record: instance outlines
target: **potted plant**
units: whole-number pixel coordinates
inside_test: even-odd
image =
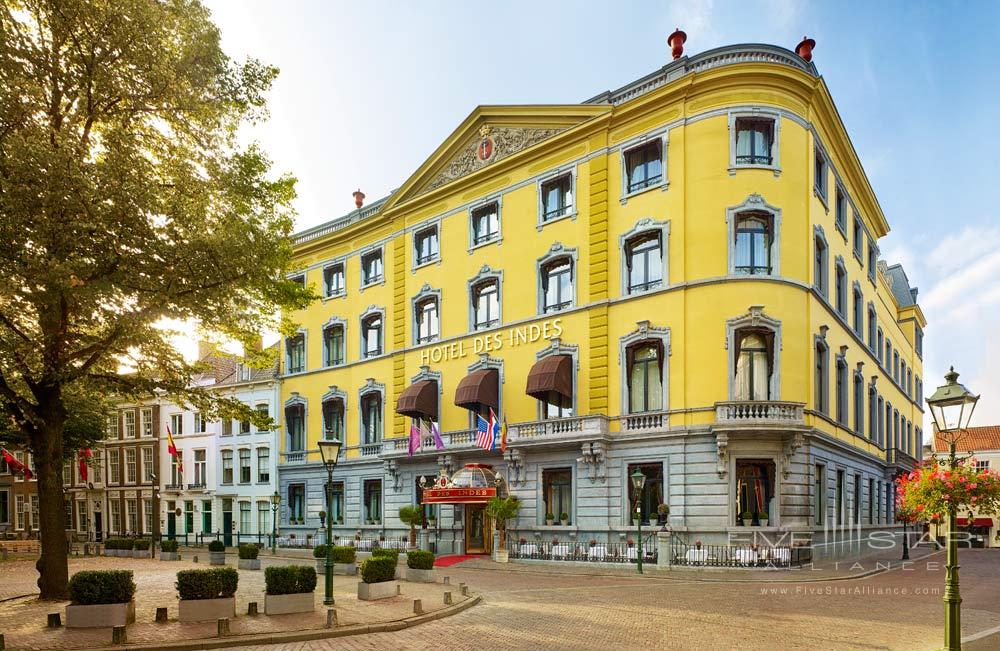
[[[399,508],[399,518],[402,523],[409,526],[409,545],[408,549],[416,549],[417,545],[416,541],[417,535],[416,527],[423,524],[423,515],[422,508],[416,506],[408,505]]]
[[[316,571],[312,567],[296,565],[289,566],[273,566],[265,569],[265,615],[274,615],[307,612],[312,612],[315,608],[315,598],[314,593],[317,581]]]
[[[657,507],[657,524],[662,527],[668,523],[669,513],[669,505],[660,503]]]
[[[522,503],[513,495],[506,498],[494,497],[488,501],[485,511],[487,516],[491,518],[498,532],[498,548],[494,550],[493,561],[506,564],[509,560],[509,551],[506,546],[506,535],[507,521],[516,518]]]
[[[769,515],[766,511],[758,513],[757,515],[759,523],[761,527],[767,527],[769,519]]]
[[[570,524],[569,515],[564,512],[560,514],[560,524],[563,526],[567,526]]]
[[[325,510],[320,510],[319,512],[319,516],[321,523],[321,527],[326,525],[325,524],[327,514]]]
[[[400,553],[398,549],[392,549],[380,547],[373,550],[371,554],[372,557],[387,558],[391,558],[396,565],[396,569],[394,572],[394,578],[399,579],[401,575],[399,565],[403,562],[400,557]]]
[[[436,516],[432,515],[431,514],[428,518],[428,527],[431,528],[436,528],[437,524],[437,521]]]
[[[172,561],[179,560],[178,545],[178,541],[167,539],[160,542],[160,553],[159,557],[161,561]]]
[[[209,543],[208,547],[210,554],[210,565],[216,566],[225,565],[225,544],[220,540],[214,540]]]
[[[112,570],[78,572],[69,580],[68,588],[71,604],[65,607],[66,628],[88,628],[122,626],[135,622],[135,611],[134,594],[136,588],[131,570]]]
[[[437,578],[436,571],[434,568],[435,555],[428,551],[414,550],[407,553],[407,567],[405,577],[407,581],[427,583],[435,583]]]
[[[398,584],[395,580],[396,566],[396,560],[390,556],[373,556],[362,563],[360,569],[362,581],[357,584],[358,600],[377,600],[396,596],[398,589]]]
[[[749,510],[742,512],[741,517],[743,526],[748,527],[752,525],[753,514]]]
[[[338,516],[337,520],[337,524],[339,525],[343,525],[344,521],[342,514],[341,516]]]
[[[239,544],[238,553],[238,568],[242,570],[259,570],[261,566],[261,562],[258,558],[259,552],[259,548],[256,544],[248,543]]]
[[[545,522],[547,526],[551,526],[554,524],[555,518],[554,514],[553,514],[549,512],[545,514]]]
[[[334,546],[332,552],[334,564],[334,573],[340,575],[348,575],[352,576],[357,574],[356,557],[356,549],[352,546]]]
[[[239,574],[235,568],[224,567],[201,570],[184,570],[177,573],[176,587],[180,598],[178,613],[180,622],[213,621],[222,618],[233,618],[235,614],[235,595],[238,585]]]
[[[132,556],[135,558],[150,558],[150,540],[144,539],[135,539],[133,542],[133,547]]]

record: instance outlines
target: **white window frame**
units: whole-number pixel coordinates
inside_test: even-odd
[[[297,375],[308,372],[308,331],[304,328],[300,328],[290,337],[286,337],[282,340],[284,363],[284,373],[286,376]],[[288,341],[301,334],[303,338],[303,362],[301,371],[291,371],[291,356],[288,347]]]
[[[630,140],[620,146],[620,171],[621,177],[620,202],[623,206],[633,197],[658,188],[665,192],[669,187],[668,145],[669,141],[669,130],[663,127],[663,130],[651,132]],[[661,144],[661,161],[662,173],[660,183],[629,192],[628,187],[627,154],[632,151],[658,139]]]
[[[324,265],[321,271],[321,275],[323,286],[323,294],[322,298],[324,301],[330,299],[344,297],[347,293],[347,263],[345,258],[340,258]],[[330,294],[326,276],[327,270],[340,265],[344,279],[342,287],[339,292],[331,293]]]
[[[321,328],[322,358],[322,368],[335,368],[347,364],[348,326],[347,321],[335,316],[333,316],[324,323]],[[328,354],[326,332],[329,329],[337,326],[341,327],[343,340],[343,358],[340,364],[327,364]]]
[[[537,214],[536,230],[540,231],[547,225],[566,219],[576,220],[578,213],[577,178],[577,169],[575,165],[568,167],[560,168],[536,180]],[[542,189],[544,185],[566,176],[570,178],[570,191],[572,198],[572,205],[561,215],[545,221],[545,207]]]
[[[744,213],[760,213],[769,214],[771,220],[772,240],[769,251],[771,274],[765,274],[745,275],[749,277],[780,277],[780,269],[781,251],[780,247],[781,237],[781,209],[771,205],[759,194],[753,192],[740,204],[726,209],[726,216],[728,236],[728,274],[736,277],[736,223],[739,216]]]
[[[468,332],[488,331],[502,326],[504,322],[503,317],[503,270],[494,270],[488,264],[482,266],[476,276],[467,281],[467,301],[469,320]],[[497,285],[498,309],[497,324],[479,329],[476,328],[476,309],[473,300],[474,296],[473,291],[476,286],[484,281],[496,279]]]
[[[371,305],[360,315],[359,323],[360,345],[360,356],[362,360],[376,359],[387,354],[386,336],[387,326],[386,316],[384,308],[379,306]],[[368,355],[366,345],[366,330],[365,323],[370,317],[378,315],[380,319],[379,350],[378,354]]]
[[[413,333],[412,338],[413,345],[418,346],[424,345],[441,340],[441,310],[442,306],[441,295],[441,290],[433,288],[426,282],[417,294],[411,298],[412,328]],[[433,299],[436,303],[438,318],[438,331],[436,335],[426,341],[420,341],[419,320],[419,313],[418,309],[419,305],[428,299]]]
[[[152,438],[153,434],[153,410],[151,407],[148,407],[140,409],[140,438]]]
[[[537,302],[536,307],[538,315],[557,314],[573,309],[579,304],[577,299],[579,280],[578,249],[565,247],[559,242],[555,242],[545,254],[536,260],[536,288]],[[571,296],[569,305],[553,311],[545,311],[545,280],[543,276],[546,265],[561,259],[566,259],[570,261]]]
[[[775,177],[779,177],[781,173],[780,158],[780,145],[781,115],[779,111],[758,107],[749,107],[751,108],[730,111],[728,115],[729,141],[729,164],[728,171],[730,175],[735,175],[737,170],[744,169],[760,169],[772,171]],[[738,164],[736,158],[737,135],[736,122],[741,119],[760,120],[772,120],[771,165],[753,163],[747,164]]]
[[[439,220],[424,225],[414,230],[412,239],[413,245],[413,260],[412,273],[419,269],[434,264],[441,264],[442,259],[441,250],[441,232]],[[433,231],[437,237],[437,253],[429,259],[421,262],[419,260],[418,237],[431,231]]]
[[[359,253],[360,273],[359,283],[362,291],[368,288],[385,284],[388,273],[387,263],[384,246],[380,243],[379,245],[368,247]],[[381,260],[382,266],[382,273],[380,279],[370,282],[366,282],[365,273],[365,258],[377,252]]]
[[[501,193],[485,198],[470,205],[468,211],[468,253],[471,255],[473,251],[479,248],[495,244],[499,245],[503,242],[502,197]],[[482,242],[476,243],[475,238],[474,218],[473,215],[475,211],[492,203],[496,203],[497,209],[497,231],[496,236]]]

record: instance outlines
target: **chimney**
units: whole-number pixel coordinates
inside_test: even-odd
[[[811,62],[812,58],[812,51],[816,44],[815,40],[811,39],[806,36],[804,36],[802,41],[796,46],[796,53],[803,59],[808,62]]]
[[[359,189],[352,193],[355,200],[356,209],[360,209],[364,204],[365,194]]]
[[[679,27],[668,37],[667,42],[671,49],[672,58],[675,60],[681,57],[683,53],[683,46],[686,41],[686,32],[681,31]]]

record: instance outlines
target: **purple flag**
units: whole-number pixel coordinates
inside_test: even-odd
[[[415,425],[411,425],[409,440],[408,456],[411,458],[420,446],[420,433],[418,429]]]
[[[431,429],[435,446],[439,450],[446,449],[442,439],[439,429],[438,424],[432,421],[431,423]]]

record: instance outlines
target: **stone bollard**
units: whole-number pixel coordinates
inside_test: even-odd
[[[443,580],[444,585],[450,585],[450,576],[445,576]]]
[[[112,644],[117,645],[123,645],[127,643],[126,626],[114,626],[112,632]]]
[[[453,605],[452,592],[448,591],[449,592],[444,592],[443,601],[445,605]]]
[[[422,601],[421,599],[413,599],[413,612],[418,615],[423,614]]]
[[[5,651],[5,641],[4,634],[0,634],[0,651]]]
[[[397,595],[401,595],[401,584],[400,586],[397,582],[396,589],[397,587],[396,593]]]
[[[327,617],[326,628],[332,628],[338,626],[338,621],[336,609],[331,608],[327,610]]]
[[[225,637],[230,635],[229,618],[219,618],[217,621],[217,637]]]
[[[464,594],[465,592],[466,585],[464,582],[460,582],[459,585],[459,589],[460,593]]]
[[[258,616],[258,602],[248,602],[247,616]]]
[[[168,620],[168,609],[165,607],[157,607],[156,612],[155,618],[155,622],[160,623],[166,623]]]
[[[49,613],[47,616],[47,626],[50,628],[61,628],[61,618],[59,613]]]
[[[198,563],[198,556],[196,555],[193,556],[193,561],[194,563]]]
[[[461,588],[461,592],[462,596],[467,597],[469,596],[469,588],[466,584],[462,584]]]

